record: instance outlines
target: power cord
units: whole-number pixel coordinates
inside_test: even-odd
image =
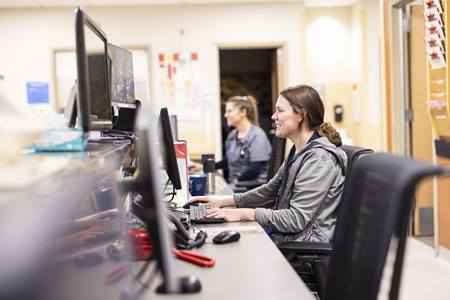
[[[147,260],[143,266],[141,268],[137,274],[137,275],[133,276],[133,280],[130,284],[130,285],[127,289],[122,291],[120,295],[120,300],[135,300],[144,290],[149,288],[152,282],[148,283],[150,282],[145,283],[141,281],[141,278],[148,268],[150,264],[150,260]],[[155,266],[151,273],[149,278],[155,278],[156,271],[158,270],[157,266],[155,264]],[[137,290],[133,291],[133,284],[138,282],[139,286]]]

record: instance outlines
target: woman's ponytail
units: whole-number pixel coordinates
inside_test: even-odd
[[[323,136],[327,137],[328,140],[336,146],[339,147],[342,145],[342,141],[340,137],[340,135],[332,125],[328,122],[323,122],[316,131],[317,132],[319,136]]]
[[[251,109],[249,110],[247,110],[247,115],[250,121],[254,124],[258,126],[259,126],[259,121],[258,110],[256,100],[254,97],[250,96],[246,96],[243,98],[247,98],[248,101],[251,107]]]

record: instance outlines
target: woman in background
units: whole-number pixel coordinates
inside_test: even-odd
[[[235,96],[227,99],[224,115],[227,121],[227,125],[235,128],[228,135],[225,142],[225,158],[216,163],[216,169],[228,169],[229,173],[228,182],[233,183],[240,181],[248,181],[253,180],[264,183],[267,181],[268,163],[271,153],[271,145],[265,133],[259,126],[257,106],[255,97],[249,96]],[[198,171],[202,170],[203,166],[197,163],[190,170]]]

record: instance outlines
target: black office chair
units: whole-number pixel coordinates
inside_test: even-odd
[[[311,291],[316,292],[320,295],[325,283],[327,271],[327,264],[333,248],[331,243],[307,242],[296,241],[294,242],[285,242],[279,245],[279,248],[310,289]],[[359,158],[368,154],[373,153],[373,150],[355,146],[343,145],[342,148],[346,154],[348,160],[346,174],[346,178],[344,185],[340,206],[345,199],[344,196],[348,189],[348,185],[347,183],[352,171],[354,162]],[[338,213],[336,227],[339,227],[341,218],[340,213]]]
[[[341,220],[336,230],[333,242],[334,249],[330,261],[326,283],[322,298],[327,300],[340,299],[376,299],[388,251],[394,251],[395,255],[390,290],[390,299],[397,299],[401,276],[401,272],[408,225],[416,186],[419,181],[428,176],[442,174],[444,169],[423,162],[382,153],[364,156],[356,162],[348,182],[348,189],[341,207]]]
[[[280,138],[275,136],[273,137],[272,146],[272,150],[271,157],[269,163],[268,176],[268,180],[269,180],[275,176],[283,162],[285,158],[286,146],[286,139],[284,138]]]
[[[274,177],[280,167],[285,159],[285,155],[286,139],[274,136],[272,143],[272,149],[271,156],[269,162],[267,181],[262,182],[257,180],[241,181],[236,183],[233,188],[234,192],[244,192],[255,188],[264,184]]]

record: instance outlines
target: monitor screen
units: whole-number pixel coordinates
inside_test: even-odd
[[[167,108],[162,108],[160,112],[159,122],[160,122],[162,138],[161,140],[164,148],[163,153],[164,151],[164,162],[166,170],[170,180],[175,188],[176,189],[182,189],[181,181],[177,161],[176,154],[169,115]]]
[[[77,110],[81,127],[86,133],[90,130],[108,130],[112,128],[112,114],[109,93],[109,78],[108,73],[109,63],[107,57],[107,39],[105,34],[85,12],[79,7],[75,12],[76,24],[75,28],[76,36],[77,77],[78,89],[77,106]]]
[[[90,113],[91,117],[91,121],[95,118],[99,120],[110,120],[112,115],[107,86],[108,86],[106,73],[104,71],[106,67],[106,61],[104,53],[88,53],[88,66],[89,70],[88,72],[90,92],[89,94],[90,98],[91,109]]]
[[[109,43],[108,46],[108,53],[111,64],[110,72],[111,88],[111,103],[120,107],[135,107],[135,97],[133,67],[133,60],[132,53],[128,50],[119,47]]]
[[[178,140],[178,125],[177,116],[175,115],[170,115],[170,122],[173,136],[173,140],[176,141]]]

